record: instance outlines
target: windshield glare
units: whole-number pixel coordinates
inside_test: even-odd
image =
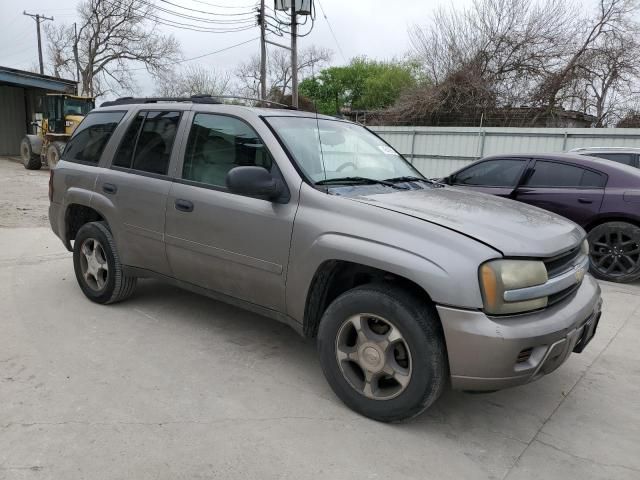
[[[406,176],[422,176],[408,163],[383,141],[361,126],[336,120],[294,117],[269,117],[268,120],[299,166],[311,180],[315,182],[328,179],[346,177],[364,177],[377,180]]]

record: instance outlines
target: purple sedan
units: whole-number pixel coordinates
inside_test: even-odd
[[[587,231],[590,245],[591,271],[597,278],[618,282],[628,282],[640,278],[640,170],[626,165],[593,157],[570,154],[511,154],[486,157],[442,179],[444,183],[513,199],[549,210],[568,218],[579,224]]]

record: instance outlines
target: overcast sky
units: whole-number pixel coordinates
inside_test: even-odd
[[[377,59],[388,59],[401,56],[409,50],[407,28],[412,24],[426,22],[431,12],[440,5],[450,5],[461,6],[469,4],[472,0],[319,0],[335,33],[337,44],[319,7],[314,30],[310,35],[300,40],[301,47],[313,44],[334,50],[333,64],[341,64],[357,54]],[[23,11],[53,16],[55,23],[74,23],[77,0],[0,0],[0,65],[15,68],[25,69],[37,64],[37,46],[35,20],[23,15]],[[258,27],[247,31],[219,34],[193,32],[162,26],[165,32],[173,34],[181,43],[184,57],[190,58],[227,47],[260,36]],[[250,55],[259,51],[259,41],[255,40],[245,45],[197,60],[193,62],[219,70],[233,72],[235,66]],[[222,7],[252,5],[258,0],[172,0],[172,3],[191,8],[217,12],[228,12],[234,9],[209,6],[204,4],[218,5]],[[147,95],[153,91],[153,80],[143,71],[138,80],[140,86],[138,94]],[[156,0],[156,4],[175,10],[179,9]],[[267,0],[267,4],[273,5],[273,0]]]

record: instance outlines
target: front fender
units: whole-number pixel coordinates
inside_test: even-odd
[[[299,323],[304,324],[306,302],[316,274],[323,264],[330,261],[344,261],[377,269],[407,279],[421,287],[433,301],[439,304],[474,309],[483,307],[478,278],[478,267],[486,260],[502,257],[499,252],[473,239],[432,223],[344,198],[325,194],[310,188],[301,190],[302,201],[295,218],[286,283],[287,314]]]

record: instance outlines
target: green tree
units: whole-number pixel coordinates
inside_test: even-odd
[[[397,62],[383,62],[372,60],[363,57],[353,58],[348,66],[340,67],[332,67],[322,70],[316,77],[305,79],[300,85],[300,92],[315,102],[319,112],[332,115],[340,113],[344,106],[353,110],[376,110],[384,108],[394,103],[403,90],[412,87],[416,84],[416,70],[413,64]]]

